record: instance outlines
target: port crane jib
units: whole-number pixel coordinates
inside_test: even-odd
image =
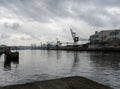
[[[78,35],[74,32],[73,31],[70,27],[70,29],[74,43],[75,44],[77,45],[78,41],[89,41],[89,39],[83,38],[78,37],[80,36],[76,36]]]
[[[75,44],[77,44],[79,40],[79,37],[75,35],[77,34],[74,32],[73,31],[70,27],[70,29],[72,36],[74,43]]]

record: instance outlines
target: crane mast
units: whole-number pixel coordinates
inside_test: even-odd
[[[73,29],[70,29],[73,40],[75,45],[77,45],[78,41],[79,41],[79,37],[75,35],[77,34],[71,30]]]

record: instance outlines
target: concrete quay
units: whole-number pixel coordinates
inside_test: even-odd
[[[91,80],[83,77],[76,76],[74,77],[70,77],[58,79],[49,80],[45,81],[39,81],[30,83],[22,84],[13,85],[2,87],[0,87],[0,89],[114,89],[109,87],[110,86],[106,86]]]

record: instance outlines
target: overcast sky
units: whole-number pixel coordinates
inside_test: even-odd
[[[0,44],[13,45],[29,45],[32,43],[40,44],[40,42],[55,41],[56,41],[56,38],[64,42],[67,41],[72,41],[72,38],[69,29],[71,28],[82,38],[89,38],[90,35],[94,33],[95,30],[99,31],[103,29],[113,29],[120,28],[120,0],[0,0]]]

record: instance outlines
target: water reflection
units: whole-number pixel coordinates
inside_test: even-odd
[[[17,68],[17,67],[19,63],[19,57],[11,57],[11,55],[5,55],[4,62],[4,69],[5,71],[10,70],[11,70],[11,65],[14,64],[16,68]],[[6,57],[7,56],[9,57]]]
[[[47,51],[46,52],[47,52],[47,58],[49,59],[50,58],[54,58],[54,56],[56,60],[60,60],[62,56],[62,51],[56,50],[57,51],[49,50]],[[46,54],[46,53],[43,53],[45,54]]]
[[[114,89],[119,89],[120,87],[119,88],[120,82],[120,77],[119,79],[120,73],[120,57],[119,53],[115,52],[100,52],[102,53],[98,52],[92,52],[90,53],[89,54],[90,60],[92,68],[91,74],[92,78],[102,83],[110,86],[116,88]]]
[[[99,53],[95,52],[91,52],[93,53],[90,53],[90,59],[92,63],[93,61],[94,66],[97,67],[109,68],[113,68],[115,70],[119,70],[120,66],[120,57],[119,53],[109,52],[103,52]]]
[[[61,58],[61,51],[57,50],[56,53],[57,60],[60,60]]]
[[[76,69],[79,64],[79,59],[78,54],[79,56],[78,52],[74,52],[73,58],[72,71],[72,72]]]
[[[16,68],[19,63],[19,59],[17,60],[12,59],[8,60],[6,60],[2,57],[0,61],[0,68],[0,76],[5,78],[8,77],[4,81],[0,80],[0,84],[7,85],[8,85],[8,83],[16,84],[16,82],[23,81],[20,83],[26,82],[30,82],[49,79],[56,78],[55,76],[60,77],[70,76],[74,76],[78,75],[79,76],[83,76],[91,79],[104,84],[114,87],[115,89],[119,89],[120,81],[120,54],[116,52],[117,53],[109,52],[82,52],[64,51],[57,51],[47,50],[49,51],[43,50],[21,50],[19,51],[20,55],[20,67],[14,70],[12,66],[16,65]],[[4,62],[4,69],[10,70],[11,69],[13,71],[4,71],[2,67],[3,67],[3,60]],[[9,82],[8,80],[13,80]]]

